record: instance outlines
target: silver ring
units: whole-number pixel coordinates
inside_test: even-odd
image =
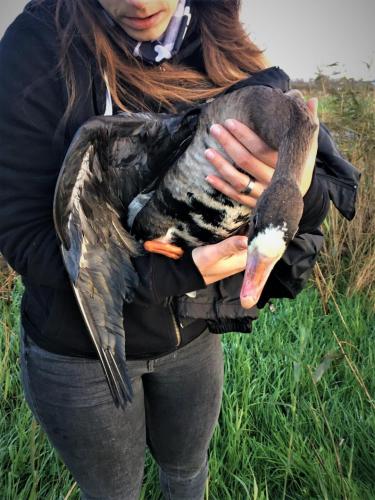
[[[251,176],[249,176],[249,181],[247,185],[244,189],[240,191],[241,194],[250,195],[255,185],[255,179]]]

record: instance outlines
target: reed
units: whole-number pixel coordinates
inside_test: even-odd
[[[325,245],[319,259],[319,267],[315,276],[325,302],[333,289],[341,291],[349,296],[358,292],[365,293],[375,305],[375,189],[375,89],[373,85],[343,78],[329,87],[329,95],[320,94],[320,119],[329,126],[342,154],[361,171],[362,176],[358,192],[357,211],[355,218],[348,223],[333,207],[324,223]]]

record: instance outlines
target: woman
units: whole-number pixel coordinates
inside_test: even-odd
[[[83,499],[137,499],[140,493],[146,443],[159,466],[161,487],[166,499],[201,499],[207,477],[207,449],[219,414],[223,380],[222,352],[219,336],[209,333],[235,330],[249,332],[257,310],[244,314],[238,303],[240,271],[244,270],[246,237],[238,236],[187,252],[179,262],[154,254],[134,260],[142,279],[135,301],[124,309],[128,365],[135,397],[124,411],[115,407],[99,363],[70,288],[53,225],[52,208],[54,189],[63,158],[76,130],[90,117],[112,111],[177,111],[194,102],[204,102],[245,77],[268,67],[262,54],[247,37],[239,21],[239,1],[141,0],[41,0],[30,3],[7,31],[0,46],[0,133],[3,141],[0,150],[1,201],[0,206],[0,249],[9,262],[22,276],[25,288],[22,304],[21,368],[24,391],[30,408],[81,488]],[[235,121],[233,129],[227,124],[216,124],[211,132],[234,161],[230,163],[212,149],[206,153],[219,173],[206,181],[231,198],[253,206],[271,179],[277,156],[250,129]],[[319,227],[328,209],[327,186],[313,174],[317,145],[315,138],[300,187],[304,195],[305,209],[298,234],[268,281],[259,306],[264,305],[271,296],[295,296],[306,282],[323,240]],[[225,323],[212,313],[221,300],[231,312]],[[179,325],[178,310],[191,308],[191,320]],[[202,308],[185,294],[197,290],[202,292]],[[278,85],[274,67],[266,76],[271,86]],[[316,100],[307,104],[316,118]],[[112,97],[106,94],[105,77]],[[248,175],[236,169],[235,164],[247,171]]]

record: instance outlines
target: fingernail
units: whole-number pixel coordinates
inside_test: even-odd
[[[206,149],[204,153],[207,159],[208,158],[210,160],[214,159],[215,155],[213,151],[209,149]]]
[[[218,136],[220,135],[222,130],[221,129],[220,125],[216,124],[215,124],[210,127],[210,132],[215,135]]]
[[[224,120],[226,121],[224,122],[227,127],[231,130],[235,130],[236,129],[236,125],[235,121],[231,119],[226,119],[228,120]]]
[[[314,106],[317,110],[318,106],[318,98],[314,97],[310,99],[312,100],[310,101],[313,101]]]
[[[210,176],[206,176],[205,179],[207,182],[212,183],[214,179]]]
[[[238,244],[238,248],[241,249],[247,249],[248,245],[248,243],[247,239],[241,239],[239,243]]]

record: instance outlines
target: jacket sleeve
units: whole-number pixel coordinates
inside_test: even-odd
[[[161,303],[167,298],[206,288],[206,285],[202,276],[195,264],[192,257],[192,248],[188,248],[185,252],[182,258],[176,261],[161,255],[155,254],[147,254],[146,256],[133,259],[133,263],[141,279],[135,300],[144,302]]]
[[[51,27],[24,11],[9,27],[0,43],[0,135],[1,139],[0,152],[0,249],[9,264],[20,274],[27,277],[31,282],[56,288],[64,288],[68,286],[67,276],[64,269],[52,220],[52,209],[54,188],[62,159],[62,151],[53,145],[53,136],[64,110],[60,84],[54,73],[56,51],[51,34]]]

